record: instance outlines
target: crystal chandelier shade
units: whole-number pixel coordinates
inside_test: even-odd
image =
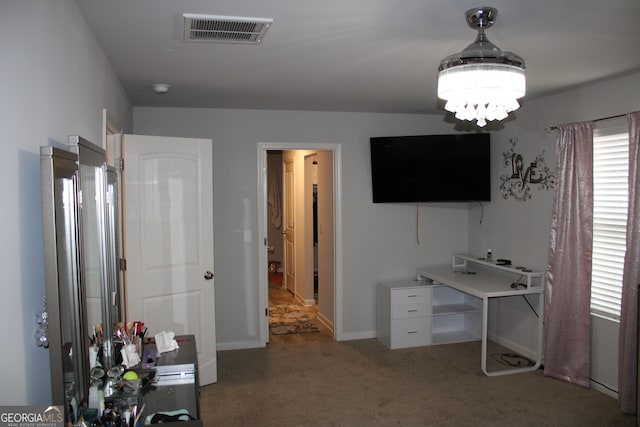
[[[446,57],[439,66],[438,83],[438,97],[446,101],[445,109],[455,114],[456,118],[460,120],[476,121],[477,126],[484,127],[488,121],[501,120],[507,117],[510,112],[519,108],[518,100],[524,96],[526,91],[525,64],[522,58],[510,52],[503,52],[486,38],[483,30],[493,25],[497,13],[497,9],[485,7],[470,10],[466,12],[467,24],[478,31],[477,39],[461,52]]]

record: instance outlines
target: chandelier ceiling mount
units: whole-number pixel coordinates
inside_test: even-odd
[[[476,39],[461,52],[448,56],[442,60],[438,69],[438,97],[446,101],[445,110],[455,113],[456,119],[474,121],[480,127],[486,126],[487,121],[505,119],[510,112],[519,108],[518,99],[522,98],[526,92],[525,63],[521,57],[511,52],[503,51],[486,38],[485,31],[494,24],[497,14],[497,9],[490,7],[480,7],[468,10],[465,14],[467,24],[478,33]]]

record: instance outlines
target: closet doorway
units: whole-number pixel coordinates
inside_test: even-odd
[[[339,225],[340,200],[339,193],[339,146],[327,145],[259,144],[259,231],[264,240],[264,247],[259,256],[260,304],[261,309],[260,338],[262,344],[317,340],[338,339],[339,323],[340,292],[338,255],[341,249],[341,231]],[[305,328],[285,333],[275,328],[271,331],[279,333],[271,335],[269,326],[270,298],[273,302],[271,314],[280,313],[284,308],[296,310],[302,316],[311,318],[320,331],[308,332]]]

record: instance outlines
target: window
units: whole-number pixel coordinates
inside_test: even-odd
[[[626,244],[626,234],[628,199],[628,132],[625,126],[616,126],[603,129],[594,129],[594,148],[593,152],[594,168],[593,250],[592,265],[591,305],[591,313],[619,320],[622,282]]]

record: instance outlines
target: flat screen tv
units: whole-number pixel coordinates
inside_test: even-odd
[[[490,201],[490,135],[483,133],[476,134],[456,134],[384,137],[370,137],[373,203],[428,202],[463,202]]]

